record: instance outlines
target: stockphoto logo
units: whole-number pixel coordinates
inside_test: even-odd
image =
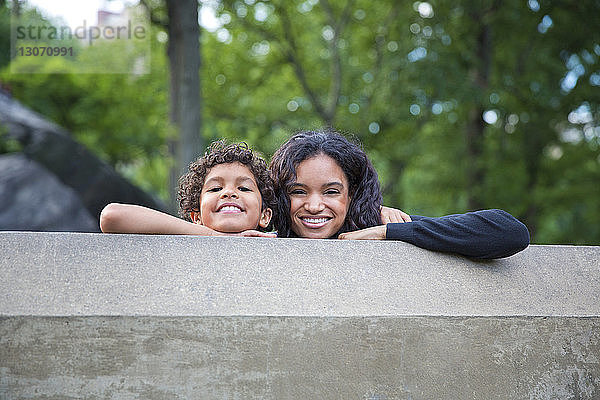
[[[62,26],[58,27],[45,25],[41,26],[30,25],[16,27],[16,40],[31,40],[35,41],[42,40],[71,40],[74,38],[85,42],[91,45],[98,40],[115,40],[126,39],[130,40],[134,39],[141,40],[146,39],[147,31],[146,27],[141,25],[133,25],[131,20],[127,21],[127,25],[121,26],[87,26],[87,21],[84,20],[82,25],[73,29],[69,26]]]
[[[150,60],[150,31],[148,23],[144,18],[122,18],[111,23],[91,24],[86,20],[74,27],[65,25],[57,26],[47,22],[36,24],[13,20],[11,26],[11,73],[117,73],[144,74],[149,72]]]

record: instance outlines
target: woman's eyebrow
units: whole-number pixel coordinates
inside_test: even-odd
[[[333,182],[328,182],[321,185],[322,188],[334,186],[341,188],[345,187],[344,186],[343,183],[342,183],[338,181],[331,181]],[[291,187],[308,187],[308,185],[307,184],[295,182],[291,184]]]
[[[342,183],[338,181],[331,181],[333,182],[329,182],[322,185],[322,187],[326,187],[335,186],[341,188],[345,187],[344,186],[343,183]]]

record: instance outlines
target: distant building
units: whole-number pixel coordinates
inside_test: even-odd
[[[124,17],[125,10],[121,13],[116,13],[105,10],[97,10],[97,26],[102,27],[109,26],[113,26],[127,24],[126,16]]]

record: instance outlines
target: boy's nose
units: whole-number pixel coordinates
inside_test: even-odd
[[[222,198],[228,198],[226,197],[233,198],[237,198],[238,196],[235,190],[234,190],[230,188],[226,188],[222,190],[221,195]]]

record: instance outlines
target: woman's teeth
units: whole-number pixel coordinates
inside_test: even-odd
[[[318,224],[326,222],[329,219],[327,218],[303,218],[304,221],[308,223],[314,224]]]

